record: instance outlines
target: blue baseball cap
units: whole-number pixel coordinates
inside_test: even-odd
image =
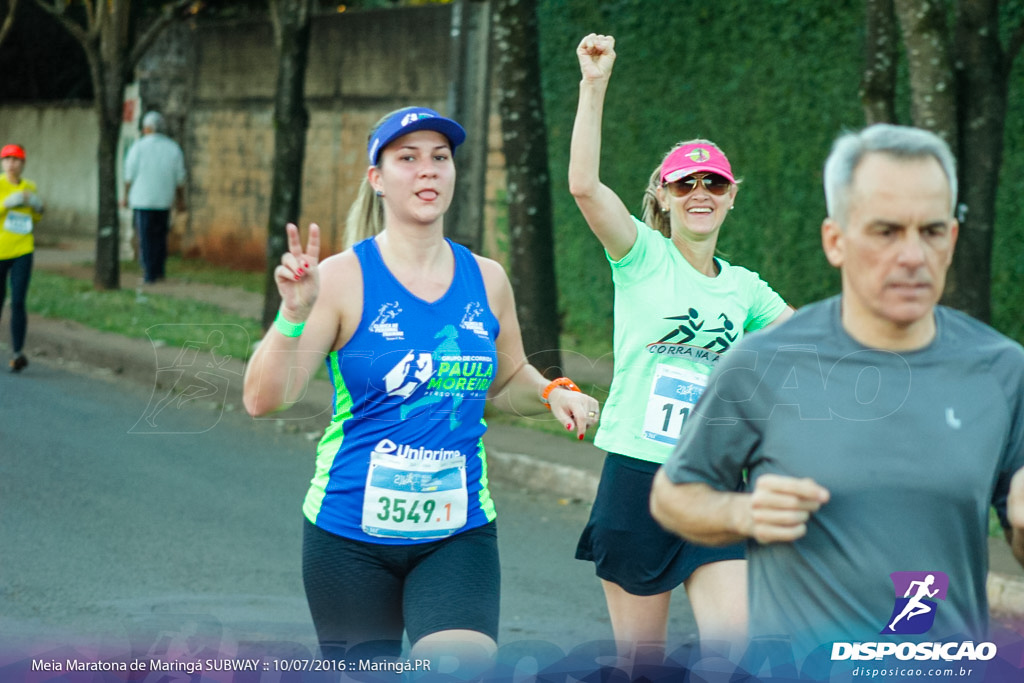
[[[406,107],[395,112],[381,123],[371,134],[367,148],[370,165],[377,165],[380,151],[398,137],[420,130],[431,130],[443,134],[449,141],[453,152],[465,139],[466,133],[460,124],[441,115],[432,109],[421,107]]]

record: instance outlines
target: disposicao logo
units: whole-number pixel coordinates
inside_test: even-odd
[[[895,595],[893,609],[880,635],[923,635],[932,628],[940,602],[946,599],[949,583],[949,575],[938,571],[908,571],[890,573]],[[962,642],[835,642],[832,647],[831,660],[879,660],[885,657],[893,656],[900,660],[986,661],[996,657],[997,649],[995,643],[966,641]]]
[[[893,583],[896,596],[893,609],[886,626],[880,634],[895,634],[914,635],[926,633],[933,625],[938,607],[938,600],[945,600],[949,584],[948,575],[940,571],[918,572],[891,572],[890,577]]]

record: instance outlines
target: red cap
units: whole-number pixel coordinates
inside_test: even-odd
[[[25,150],[19,145],[15,144],[9,144],[4,146],[0,152],[0,158],[14,157],[25,161]]]
[[[730,182],[735,183],[730,164],[724,154],[713,145],[702,143],[693,143],[677,148],[664,161],[661,168],[661,178],[663,183],[675,181],[697,172],[714,172],[726,177]]]

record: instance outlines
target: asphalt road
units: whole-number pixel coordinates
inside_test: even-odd
[[[194,391],[178,396],[84,368],[71,369],[41,360],[20,375],[0,375],[0,653],[28,655],[114,651],[171,656],[201,648],[231,657],[243,652],[315,653],[315,638],[305,604],[300,575],[301,501],[312,470],[314,442],[275,420],[254,420],[238,410],[199,398],[182,401],[205,391]],[[528,643],[554,653],[612,637],[601,593],[591,565],[572,559],[575,542],[588,514],[587,505],[495,481],[503,573],[501,645],[506,648]],[[670,638],[676,646],[693,639],[696,626],[681,594],[674,607]]]

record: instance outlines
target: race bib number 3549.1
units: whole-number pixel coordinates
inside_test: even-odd
[[[443,460],[413,460],[375,452],[371,456],[371,461],[366,484],[361,526],[367,534],[379,537],[418,539],[443,538],[456,532],[466,525],[468,501],[465,458],[459,457]]]

